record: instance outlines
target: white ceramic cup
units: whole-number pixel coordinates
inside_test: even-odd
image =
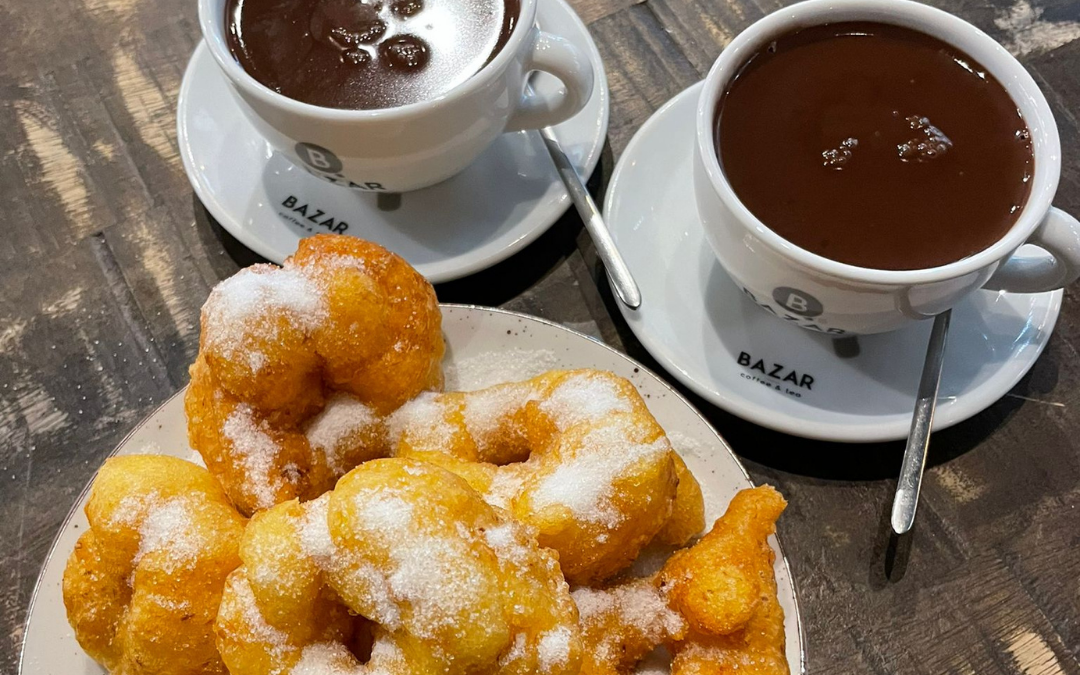
[[[1026,293],[1049,291],[1072,283],[1080,274],[1080,222],[1051,204],[1059,182],[1061,163],[1058,131],[1047,101],[1027,71],[1002,46],[974,26],[946,12],[908,0],[807,0],[770,14],[743,31],[724,50],[705,79],[697,107],[694,181],[697,205],[708,241],[728,275],[761,307],[787,321],[815,331],[833,334],[865,334],[889,331],[945,311],[979,288]],[[1019,109],[1032,135],[1035,169],[1030,195],[1013,227],[997,242],[975,255],[938,267],[908,271],[867,269],[831,260],[796,246],[768,228],[741,203],[722,171],[715,145],[715,122],[720,98],[747,59],[779,35],[798,28],[842,21],[871,21],[908,27],[939,39],[964,51],[980,63],[1003,85]],[[1015,255],[1025,242],[1043,248],[1039,255]]]
[[[504,47],[477,73],[453,89],[433,99],[392,108],[372,110],[347,110],[321,107],[293,100],[268,88],[246,73],[227,46],[226,0],[199,0],[199,18],[203,36],[216,62],[228,78],[245,114],[274,149],[320,178],[361,191],[400,192],[426,187],[451,177],[471,164],[501,133],[557,124],[581,110],[592,94],[594,76],[591,61],[564,38],[540,31],[536,24],[537,0],[521,0],[519,20]],[[527,78],[534,71],[546,71],[559,79],[564,85],[553,96],[524,91]]]

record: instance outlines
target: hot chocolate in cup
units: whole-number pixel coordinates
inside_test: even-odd
[[[754,303],[786,322],[830,335],[879,333],[901,328],[949,309],[979,288],[1027,293],[1058,289],[1080,277],[1080,222],[1051,205],[1061,173],[1060,145],[1056,123],[1043,95],[1022,65],[988,35],[953,15],[909,0],[807,0],[766,16],[737,36],[718,58],[704,81],[697,108],[694,180],[697,206],[707,239],[725,271]],[[821,196],[805,189],[777,195],[774,205],[747,188],[746,175],[754,175],[754,163],[731,161],[724,167],[725,148],[722,105],[739,77],[761,67],[753,57],[791,45],[790,35],[821,33],[816,27],[848,25],[858,28],[886,24],[882,33],[917,33],[942,43],[981,67],[971,69],[975,78],[981,72],[1001,85],[1019,117],[1017,135],[1029,157],[1017,180],[1024,180],[1022,195],[1005,204],[1007,219],[996,225],[985,223],[991,236],[970,253],[960,246],[943,257],[893,237],[892,249],[876,251],[835,241],[835,236],[874,238],[860,231],[861,220],[846,232],[825,221],[809,237],[789,228],[802,226],[799,213],[828,213],[810,204]],[[950,140],[915,110],[894,112],[924,144],[894,143],[898,162],[912,162],[909,169],[880,175],[901,176],[920,169],[915,162],[933,162],[937,150],[950,151]],[[836,138],[834,146],[820,148],[815,157],[823,172],[865,169],[874,139]],[[921,221],[904,228],[904,204],[899,201],[887,220],[905,236],[927,224]],[[989,195],[1000,201],[1001,187],[984,178]],[[840,130],[837,111],[829,109],[826,124]],[[930,192],[940,205],[950,194],[939,190]],[[798,106],[803,102],[790,90],[787,105]],[[1017,253],[1027,243],[1043,250]],[[960,209],[956,219],[974,217]],[[948,219],[936,231],[950,231]],[[889,191],[890,183],[882,180],[880,190]],[[859,217],[874,221],[873,212]],[[797,214],[791,223],[782,217]]]
[[[263,84],[243,67],[229,47],[228,0],[199,0],[199,18],[203,36],[213,57],[229,81],[242,110],[273,149],[316,176],[344,187],[366,192],[402,192],[430,186],[463,171],[503,132],[540,128],[560,123],[580,111],[592,95],[594,76],[590,60],[564,38],[540,30],[536,22],[537,0],[523,0],[506,4],[518,13],[511,28],[478,71],[445,90],[433,91],[430,98],[377,108],[355,109],[317,105],[292,98]],[[527,78],[536,70],[558,77],[564,86],[551,95],[526,89]],[[392,56],[393,40],[384,40],[372,54]]]

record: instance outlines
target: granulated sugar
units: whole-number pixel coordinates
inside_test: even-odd
[[[235,607],[229,607],[223,604],[221,613],[227,616],[229,609],[237,611],[250,640],[261,644],[270,654],[273,661],[280,661],[291,648],[289,637],[285,632],[270,625],[266,622],[258,607],[251,586],[245,577],[231,577],[229,588],[232,592],[230,601]]]
[[[435,533],[420,514],[424,503],[417,504],[395,490],[383,488],[357,492],[353,505],[355,509],[357,534],[386,546],[390,564],[376,573],[386,577],[381,587],[389,590],[388,603],[407,604],[411,611],[401,618],[408,619],[407,630],[425,638],[434,638],[447,629],[452,629],[465,619],[476,598],[491,595],[494,579],[487,574],[465,538],[453,538]],[[366,585],[373,589],[379,580],[371,578]],[[384,625],[388,624],[380,617],[374,617]]]
[[[370,598],[375,610],[370,618],[391,630],[400,628],[400,613],[396,603],[389,597],[387,580],[380,571],[368,563],[354,560],[348,550],[339,548],[333,541],[328,527],[329,492],[318,498],[304,504],[304,512],[296,526],[302,550],[321,568],[327,571],[348,569],[353,580],[361,582],[364,587],[370,590]]]
[[[178,497],[151,505],[139,529],[139,548],[133,560],[133,565],[137,565],[147,554],[158,554],[157,558],[166,572],[172,572],[183,567],[192,565],[197,559],[202,547],[206,545],[203,535],[194,527],[193,504],[185,498]]]
[[[438,393],[424,392],[402,406],[390,416],[388,423],[389,435],[392,443],[401,437],[406,429],[427,447],[448,446],[452,441],[455,429],[446,419],[448,408],[438,400]]]
[[[398,600],[392,596],[389,580],[383,572],[370,564],[363,563],[354,566],[356,577],[366,581],[365,585],[369,592],[368,597],[374,609],[373,614],[370,618],[380,624],[388,630],[394,631],[402,629],[401,607]]]
[[[246,403],[237,406],[222,426],[222,434],[233,444],[233,461],[241,466],[245,479],[242,487],[255,498],[258,508],[268,508],[275,503],[277,493],[285,487],[283,479],[276,469],[278,450],[278,446],[254,418],[251,408]]]
[[[670,635],[679,635],[685,628],[685,620],[678,614],[670,609],[658,591],[649,580],[638,580],[606,589],[577,588],[572,591],[571,596],[578,608],[583,626],[596,621],[605,615],[618,617],[620,624],[631,627],[657,644]]]
[[[378,491],[368,491],[360,492],[355,496],[356,516],[363,524],[363,529],[374,529],[387,537],[387,541],[393,541],[397,537],[403,535],[407,536],[413,516],[413,505],[396,495],[394,491],[389,489]]]
[[[356,667],[355,659],[344,645],[340,643],[318,643],[308,645],[304,648],[300,659],[292,669],[289,675],[359,675],[363,673],[363,669]]]
[[[539,406],[544,413],[550,416],[558,428],[562,430],[583,422],[600,419],[614,412],[629,412],[633,409],[621,394],[614,381],[609,376],[587,373],[572,376],[563,381]]]
[[[696,457],[707,460],[710,459],[712,449],[694,437],[674,429],[667,434],[674,449],[684,456]]]
[[[326,493],[318,498],[304,504],[304,512],[297,526],[301,547],[305,554],[315,560],[316,564],[324,566],[328,563],[336,551],[336,547],[331,538],[327,521],[330,494]]]
[[[366,275],[370,274],[368,267],[368,261],[362,258],[351,255],[332,255],[319,257],[319,266],[325,270],[337,270],[350,269],[358,271]]]
[[[251,350],[247,355],[247,362],[252,372],[258,374],[266,364],[267,359],[265,354],[257,350]]]
[[[530,555],[530,550],[521,542],[519,533],[516,525],[510,522],[506,522],[499,525],[485,529],[484,533],[485,541],[498,558],[519,565],[524,565],[528,562]]]
[[[144,494],[129,494],[122,497],[118,505],[109,515],[107,527],[112,528],[130,528],[142,520],[147,509],[160,504],[161,498],[158,492],[151,491]]]
[[[504,667],[512,662],[520,660],[527,656],[526,645],[526,635],[523,633],[518,633],[514,635],[514,640],[509,650],[499,658],[498,662],[500,666]]]
[[[517,348],[487,352],[455,360],[444,367],[447,391],[472,391],[503,383],[529,379],[557,367],[560,360],[554,351],[542,349],[533,350]]]
[[[243,358],[250,358],[250,345],[246,339],[252,329],[265,317],[281,313],[287,314],[290,322],[304,330],[313,330],[325,317],[327,312],[322,295],[309,278],[297,270],[248,268],[219,283],[210,294],[204,307],[204,329],[207,345],[227,356],[243,350]]]
[[[402,669],[402,658],[400,650],[385,636],[380,636],[375,640],[370,661],[361,665],[344,644],[327,642],[311,644],[304,647],[300,660],[291,668],[290,675],[392,675],[406,671]]]
[[[260,587],[277,587],[283,582],[281,571],[282,564],[286,559],[291,559],[294,553],[294,542],[288,537],[268,537],[264,536],[259,539],[258,555],[245,561],[245,569],[249,581]]]
[[[343,442],[354,439],[379,422],[379,418],[373,410],[351,395],[342,393],[336,395],[329,400],[324,408],[309,424],[306,429],[306,436],[312,448],[323,453],[326,458],[327,466],[336,473],[340,474],[352,468],[345,465],[342,455]]]
[[[527,383],[512,383],[500,386],[496,386],[470,394],[466,399],[463,414],[467,431],[481,448],[490,442],[491,438],[510,417],[520,410],[531,400],[537,399],[538,393],[534,387]]]
[[[142,601],[151,603],[167,611],[178,614],[189,613],[192,609],[192,605],[189,600],[176,598],[154,593],[140,595]]]
[[[459,621],[478,618],[469,616],[468,611],[477,598],[490,595],[495,580],[487,577],[481,570],[478,562],[468,551],[462,541],[433,536],[415,535],[404,545],[395,547],[390,553],[396,569],[387,577],[392,594],[397,598],[408,602],[412,609],[411,631],[422,637],[432,639],[445,629],[457,626]]]
[[[483,495],[485,501],[493,506],[504,509],[509,509],[512,501],[523,489],[525,478],[524,471],[516,467],[503,467],[494,473],[488,489]]]
[[[574,456],[561,462],[553,472],[541,480],[532,493],[532,504],[539,509],[554,505],[567,506],[577,519],[614,528],[622,521],[622,515],[611,503],[614,482],[639,461],[662,458],[671,448],[664,436],[647,445],[630,440],[634,430],[627,421],[621,420],[591,431],[582,442],[580,451]]]
[[[559,628],[550,630],[541,635],[538,645],[538,656],[540,673],[550,673],[553,669],[564,667],[569,660],[570,652],[571,631],[564,626]]]

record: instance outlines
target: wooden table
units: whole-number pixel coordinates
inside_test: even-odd
[[[255,259],[210,221],[192,193],[179,160],[175,132],[176,95],[188,57],[199,39],[194,0],[177,2],[120,0],[14,0],[0,4],[0,120],[3,233],[0,247],[0,673],[15,673],[26,611],[36,576],[59,524],[100,462],[133,425],[184,384],[197,347],[199,308],[213,285]],[[695,400],[743,457],[755,480],[776,484],[791,502],[779,528],[798,584],[812,673],[1080,674],[1080,360],[1080,312],[1075,293],[1066,293],[1055,335],[1033,371],[1002,400],[970,421],[937,435],[915,535],[898,541],[889,536],[888,514],[901,448],[898,444],[849,446],[809,442],[764,431]],[[575,0],[604,57],[612,94],[609,146],[592,184],[598,191],[635,130],[666,100],[703,76],[723,45],[748,24],[785,3],[774,0]],[[438,288],[442,300],[497,305],[549,318],[596,336],[658,369],[621,320],[580,220],[571,213],[525,251],[490,270]],[[1073,0],[937,0],[1002,41],[1029,67],[1057,115],[1066,159],[1057,205],[1080,213],[1080,4]]]

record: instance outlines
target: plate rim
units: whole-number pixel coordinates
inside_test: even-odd
[[[797,417],[789,413],[773,409],[731,394],[733,389],[713,386],[687,371],[671,353],[665,344],[643,328],[637,313],[618,302],[620,311],[635,336],[666,372],[712,405],[751,423],[782,433],[811,440],[846,443],[877,443],[901,440],[907,437],[910,425],[908,419],[878,422],[874,416],[864,416],[867,422],[860,424],[829,422]],[[1029,372],[1048,344],[1060,314],[1064,290],[1058,289],[1044,293],[1048,299],[1045,314],[1046,319],[1040,327],[1047,337],[1028,346],[1035,351],[1027,358],[1010,358],[991,376],[990,381],[966,395],[938,404],[933,432],[941,431],[971,418],[990,407],[1004,396]],[[703,86],[702,80],[685,88],[660,106],[636,132],[622,153],[613,171],[605,194],[603,216],[606,222],[611,223],[612,196],[619,187],[630,158],[651,131],[670,110]],[[1001,393],[995,393],[1002,387],[991,384],[1000,380],[1005,386]]]
[[[213,60],[201,36],[186,64],[178,93],[176,107],[177,121],[176,125],[177,141],[185,174],[199,201],[222,227],[245,246],[265,258],[272,261],[279,257],[279,252],[236,222],[212,191],[199,177],[187,127],[193,75],[196,59],[201,57]],[[599,97],[601,111],[599,123],[593,133],[593,143],[583,165],[583,176],[586,182],[600,163],[610,123],[610,90],[605,67],[597,45],[584,21],[566,0],[542,0],[558,3],[585,38],[587,55],[593,67],[595,78],[593,95]],[[467,263],[425,276],[432,284],[453,281],[479,272],[503,261],[525,248],[553,226],[569,208],[571,201],[569,194],[560,181],[555,181],[563,190],[562,196],[552,208],[549,216],[537,217],[537,224],[503,247]],[[557,136],[563,122],[553,127]],[[539,134],[535,129],[527,134]],[[233,97],[233,105],[239,105]],[[433,264],[445,264],[445,260]]]
[[[659,374],[622,352],[594,337],[551,320],[507,309],[460,303],[440,303],[440,309],[463,310],[467,313],[476,312],[489,312],[529,321],[560,330],[591,342],[652,377],[676,399],[684,404],[710,431],[736,466],[746,482],[752,486],[756,485],[746,469],[732,448],[715,427],[690,401]],[[22,627],[23,637],[19,650],[17,675],[23,675],[30,621],[42,587],[43,578],[48,564],[53,558],[61,536],[79,509],[105,460],[117,456],[118,451],[138,432],[150,423],[160,411],[175,399],[184,395],[189,385],[185,385],[163,401],[131,428],[103,459],[85,485],[80,491],[58,527],[37,575]],[[807,673],[807,651],[806,636],[799,599],[798,585],[791,569],[790,561],[778,532],[774,538],[784,568],[791,586],[791,597],[795,623],[800,638],[798,673]]]

